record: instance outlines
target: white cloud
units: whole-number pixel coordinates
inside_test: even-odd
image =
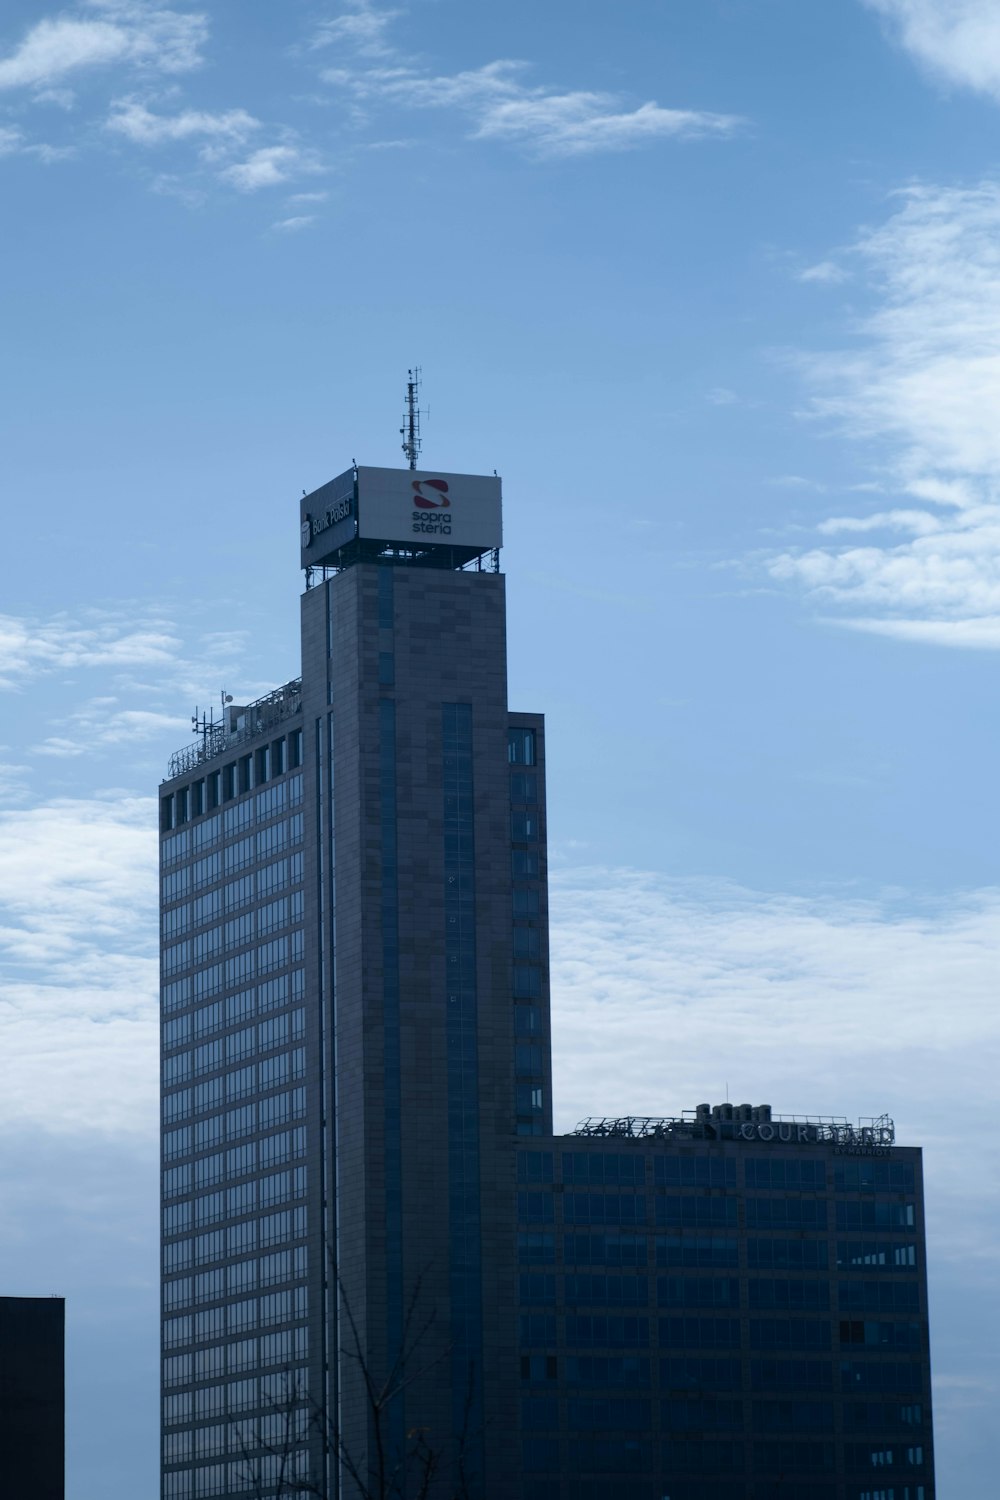
[[[190,718],[148,709],[121,709],[115,697],[94,699],[63,719],[50,720],[48,726],[68,731],[60,735],[51,735],[42,740],[35,749],[36,754],[60,758],[74,758],[88,754],[100,748],[125,744],[134,745],[159,739],[168,732],[178,739],[190,731]]]
[[[803,587],[824,607],[842,606],[853,629],[869,628],[901,639],[983,647],[995,642],[1000,614],[1000,278],[1000,184],[989,182],[967,189],[917,187],[902,195],[902,204],[883,226],[864,235],[851,252],[875,291],[875,308],[859,325],[860,348],[850,355],[813,357],[802,364],[816,392],[812,412],[873,449],[880,469],[880,487],[902,497],[902,504],[868,514],[831,516],[818,529],[826,538],[849,532],[869,534],[869,545],[824,546],[784,552],[768,562],[773,578]]]
[[[804,269],[797,273],[797,279],[805,283],[838,284],[848,279],[849,273],[842,267],[830,260],[825,260]]]
[[[62,800],[0,815],[0,948],[6,973],[0,1019],[0,1124],[30,1123],[49,1131],[88,1129],[127,1131],[150,1123],[149,1098],[156,1088],[156,800],[118,798],[106,801]]]
[[[246,111],[239,109],[218,113],[189,109],[172,116],[154,114],[141,102],[130,99],[116,102],[106,127],[139,145],[156,145],[199,137],[240,143],[259,127],[259,122]]]
[[[410,108],[455,108],[469,114],[473,125],[472,138],[504,140],[521,145],[540,156],[566,157],[627,149],[658,139],[731,135],[743,123],[735,116],[704,111],[666,108],[652,101],[628,110],[615,95],[590,91],[559,91],[522,82],[526,65],[514,60],[497,60],[479,68],[439,77],[410,67],[396,66],[354,71],[340,67],[324,71],[325,81],[344,87],[361,101],[379,99]]]
[[[314,173],[322,170],[314,154],[299,147],[287,144],[258,149],[243,161],[224,168],[219,174],[221,178],[243,192],[251,193],[263,188],[277,186],[305,173]]]
[[[277,221],[271,226],[274,231],[285,233],[296,233],[312,225],[315,221],[315,215],[300,215]]]
[[[181,72],[199,65],[201,48],[208,34],[204,16],[176,11],[135,0],[92,0],[76,13],[43,18],[27,31],[20,43],[0,59],[0,90],[28,87],[45,88],[76,72],[119,64],[128,64],[163,73]]]
[[[398,10],[378,10],[367,0],[353,0],[351,6],[339,16],[322,22],[310,44],[314,50],[337,44],[344,44],[363,56],[386,56],[394,51],[387,41],[386,36],[391,21],[402,13]]]
[[[940,79],[1000,98],[1000,12],[994,0],[863,0],[868,7],[886,18],[899,42],[922,66]]]
[[[162,666],[175,660],[180,641],[162,621],[132,622],[125,619],[96,618],[88,624],[60,616],[48,622],[0,615],[0,689],[14,687],[29,679],[49,671],[99,667],[121,668],[148,665]]]

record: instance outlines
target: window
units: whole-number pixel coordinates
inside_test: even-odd
[[[254,931],[254,917],[251,911],[225,922],[225,947],[227,951],[242,947],[253,941]]]
[[[513,993],[516,999],[534,999],[541,996],[541,971],[539,967],[534,965],[515,965],[513,972]]]
[[[234,1110],[228,1111],[225,1117],[226,1125],[226,1138],[231,1141],[254,1133],[257,1127],[257,1109],[255,1104],[249,1104]]]
[[[745,1180],[748,1188],[800,1191],[823,1191],[826,1187],[826,1169],[823,1160],[767,1158],[758,1159],[750,1158],[745,1163]]]
[[[224,1178],[224,1155],[220,1152],[198,1159],[195,1165],[195,1184],[198,1189],[219,1184]]]
[[[192,904],[192,914],[195,921],[195,927],[204,927],[205,922],[213,922],[217,917],[222,909],[222,891],[208,891],[208,895],[200,895]]]
[[[510,781],[510,790],[511,802],[516,805],[521,804],[534,805],[537,801],[537,776],[532,773],[516,772],[511,774]]]
[[[194,975],[193,999],[200,1001],[220,992],[223,987],[223,969],[221,964],[215,964],[210,967],[200,971]]]
[[[164,1013],[168,1013],[182,1008],[190,1003],[192,995],[192,980],[189,976],[163,986],[161,992],[161,1002]]]
[[[537,878],[539,873],[539,859],[537,850],[519,849],[513,849],[511,853],[511,861],[512,875],[514,879],[530,877]]]
[[[164,1159],[169,1160],[189,1154],[191,1150],[192,1140],[192,1134],[190,1125],[168,1132],[164,1135],[163,1142]]]
[[[230,1304],[227,1309],[227,1328],[230,1335],[254,1329],[257,1321],[257,1300],[253,1298]]]
[[[191,904],[185,904],[164,912],[162,920],[162,935],[165,942],[181,936],[189,930],[191,918]]]
[[[675,1187],[697,1187],[736,1188],[736,1163],[734,1159],[722,1159],[703,1156],[667,1157],[657,1156],[654,1160],[654,1179],[657,1184]]]
[[[231,1064],[254,1055],[255,1047],[255,1028],[251,1026],[226,1036],[226,1064]]]
[[[534,729],[511,728],[508,732],[508,759],[510,764],[517,765],[534,766],[536,762],[536,737]]]
[[[516,927],[513,933],[515,958],[530,959],[537,959],[540,955],[540,931],[536,928]]]
[[[537,888],[528,887],[526,888],[514,888],[513,893],[513,913],[514,917],[530,918],[539,916],[539,892]]]
[[[222,868],[222,856],[219,851],[205,856],[195,862],[192,866],[192,887],[196,891],[216,882],[221,878]]]
[[[288,734],[289,767],[293,769],[302,765],[303,749],[303,733],[301,729],[297,729]]]
[[[511,812],[510,823],[510,833],[511,841],[515,843],[534,841],[539,838],[540,832],[538,814],[534,811],[518,811]]]
[[[193,1090],[194,1098],[194,1109],[196,1113],[207,1112],[216,1108],[222,1103],[222,1077],[216,1077],[206,1082],[197,1084]]]
[[[224,908],[226,912],[235,911],[253,901],[253,877],[249,875],[240,877],[236,880],[230,882],[223,888]],[[218,896],[219,892],[212,892],[213,896]]]
[[[286,896],[261,908],[258,914],[258,933],[260,937],[264,937],[288,925],[290,916],[290,899]]]

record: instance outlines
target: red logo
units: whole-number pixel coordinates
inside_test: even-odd
[[[422,481],[412,481],[414,496],[413,502],[416,507],[423,509],[450,507],[450,501],[448,497],[448,483],[440,479],[430,479]],[[424,486],[438,493],[432,495],[425,492]]]

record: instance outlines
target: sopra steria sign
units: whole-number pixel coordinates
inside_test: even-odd
[[[501,482],[496,476],[466,475],[357,466],[302,499],[300,519],[303,567],[320,565],[355,539],[418,547],[441,545],[482,552],[501,546]]]

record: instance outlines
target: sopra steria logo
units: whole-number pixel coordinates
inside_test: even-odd
[[[448,481],[441,479],[412,480],[412,502],[415,508],[411,514],[411,531],[416,534],[443,537],[451,536],[452,530]]]
[[[430,479],[426,480],[412,481],[414,493],[413,504],[423,510],[450,507],[450,500],[447,495],[449,487],[447,481],[440,479]],[[426,493],[429,488],[433,493]]]

